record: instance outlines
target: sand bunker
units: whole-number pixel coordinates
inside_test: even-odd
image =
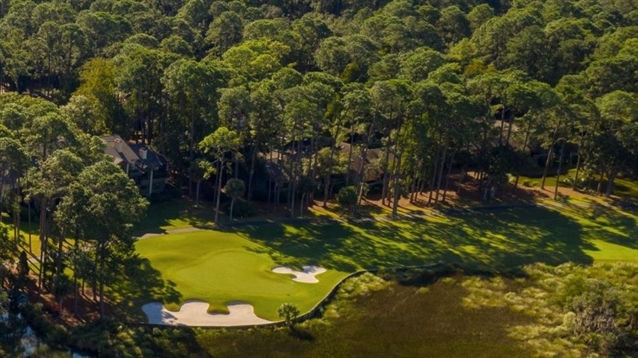
[[[302,266],[303,271],[299,271],[293,270],[288,267],[280,266],[272,269],[272,272],[280,274],[290,274],[294,275],[293,281],[301,282],[306,283],[318,283],[319,281],[315,276],[320,274],[326,272],[326,269],[318,266]]]
[[[158,302],[152,302],[144,305],[142,309],[146,315],[150,324],[169,325],[177,325],[203,327],[219,327],[242,326],[267,324],[272,322],[256,316],[252,305],[240,302],[228,303],[229,314],[210,314],[206,312],[210,304],[200,301],[187,301],[181,307],[179,311],[173,312],[166,309],[162,303]]]

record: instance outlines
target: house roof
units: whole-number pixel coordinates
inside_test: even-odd
[[[113,163],[119,165],[125,162],[132,166],[137,167],[140,171],[157,170],[166,164],[165,160],[162,156],[146,147],[144,144],[130,144],[124,141],[119,135],[115,134],[110,136],[106,136],[101,138],[107,145],[105,149],[105,153],[113,157]],[[142,151],[146,151],[146,159],[142,159],[141,154]]]
[[[370,164],[371,162],[380,158],[382,154],[381,148],[367,148],[366,153],[365,164]],[[352,148],[352,157],[351,166],[353,170],[358,170],[360,163],[361,148]],[[351,145],[345,142],[339,143],[339,149],[342,154],[349,155]],[[388,160],[393,160],[394,156],[391,152]]]

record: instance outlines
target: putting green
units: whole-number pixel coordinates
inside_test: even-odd
[[[271,269],[280,264],[275,262],[268,253],[267,248],[237,235],[209,230],[189,233],[157,236],[141,240],[137,244],[137,251],[144,257],[149,259],[154,267],[160,271],[163,279],[174,282],[181,295],[180,302],[191,299],[199,299],[210,303],[214,312],[226,312],[226,304],[233,301],[240,301],[252,304],[258,316],[271,320],[278,320],[277,309],[284,301],[296,304],[302,312],[308,311],[340,280],[348,274],[332,269],[318,276],[319,283],[313,284],[294,282],[292,276],[273,273]],[[166,302],[171,309],[177,309],[176,302]],[[164,301],[164,297],[156,297],[159,301]],[[320,266],[322,262],[313,262]]]

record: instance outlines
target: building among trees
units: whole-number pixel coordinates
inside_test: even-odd
[[[140,189],[142,195],[147,196],[164,191],[166,182],[168,177],[168,164],[165,158],[142,144],[131,144],[122,139],[118,134],[102,137],[107,146],[104,152],[113,158],[113,163],[121,167]]]

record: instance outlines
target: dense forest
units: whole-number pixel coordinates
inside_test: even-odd
[[[193,198],[204,181],[214,190],[218,208],[223,187],[245,181],[245,203],[256,200],[286,204],[294,218],[313,200],[325,203],[341,187],[341,197],[354,207],[374,188],[395,214],[400,197],[415,201],[419,192],[429,191],[428,205],[443,200],[451,173],[473,172],[486,196],[511,180],[518,184],[518,174],[539,168],[544,178],[568,165],[576,166],[576,176],[568,179],[574,186],[593,187],[609,197],[617,176],[636,177],[638,168],[638,0],[475,1],[471,0],[280,0],[276,1],[146,0],[0,0],[0,200],[6,213],[19,213],[25,202],[38,214],[43,264],[38,284],[64,293],[86,278],[99,294],[125,265],[119,260],[132,252],[131,225],[144,211],[147,204],[127,177],[104,158],[101,136],[113,134],[152,147],[168,159],[173,176]],[[63,243],[68,236],[78,238],[74,254],[63,260]],[[75,276],[69,279],[63,272],[63,265],[72,265]],[[21,215],[13,215],[16,236]]]
[[[424,189],[436,189],[435,203],[451,169],[476,172],[486,193],[532,165],[530,158],[546,168],[543,179],[555,163],[578,163],[574,185],[588,178],[607,179],[608,186],[598,189],[610,195],[618,174],[634,175],[638,133],[637,70],[638,4],[634,1],[527,1],[478,3],[470,1],[412,1],[368,2],[348,1],[251,2],[231,1],[146,2],[101,0],[92,2],[5,2],[0,9],[4,37],[0,45],[0,80],[4,91],[31,95],[37,99],[3,95],[1,118],[5,132],[31,151],[25,137],[33,120],[41,117],[28,108],[53,101],[45,115],[55,115],[87,135],[115,134],[150,145],[168,157],[174,174],[190,178],[189,194],[193,195],[195,183],[209,178],[219,190],[230,175],[245,179],[249,201],[256,192],[262,200],[280,200],[282,186],[292,214],[311,197],[331,197],[335,182],[353,185],[360,202],[372,178],[379,184],[384,202],[396,204],[400,196],[411,196]],[[255,184],[255,173],[264,172],[267,161],[280,169],[279,185]],[[372,149],[380,149],[373,160],[367,160]]]

